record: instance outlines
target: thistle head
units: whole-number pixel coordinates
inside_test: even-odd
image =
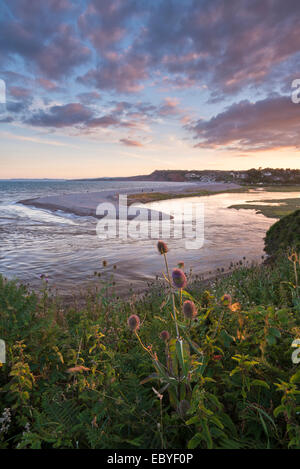
[[[159,240],[157,244],[157,248],[158,250],[161,255],[166,254],[168,251],[168,247],[166,243],[164,241],[160,240]]]
[[[186,319],[193,319],[197,314],[197,310],[195,305],[193,301],[188,300],[183,303],[183,313]]]
[[[180,261],[178,264],[178,268],[182,270],[183,270],[185,265],[184,262],[185,261]]]
[[[168,342],[170,338],[170,335],[168,331],[166,330],[165,330],[161,332],[159,336],[164,342]]]
[[[187,279],[184,273],[181,269],[176,268],[176,269],[173,270],[172,275],[173,282],[175,287],[179,289],[184,289],[187,284]]]
[[[131,315],[128,319],[127,323],[130,330],[134,332],[136,332],[140,327],[140,320],[139,316],[135,315]]]

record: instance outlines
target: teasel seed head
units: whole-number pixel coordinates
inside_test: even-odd
[[[166,243],[164,241],[160,240],[159,240],[157,244],[157,247],[160,254],[162,254],[162,255],[167,253],[168,251],[168,247]]]
[[[130,330],[134,332],[136,332],[140,327],[140,320],[139,316],[135,315],[131,315],[128,319],[127,323]]]
[[[183,303],[183,313],[186,319],[193,319],[197,314],[197,310],[195,305],[193,301],[187,300]]]
[[[165,330],[161,332],[159,337],[165,342],[168,342],[170,339],[170,335],[168,331],[166,330]]]
[[[186,277],[184,273],[181,269],[176,268],[176,269],[173,270],[172,275],[173,282],[175,287],[179,288],[177,289],[182,289],[186,287],[187,281]]]

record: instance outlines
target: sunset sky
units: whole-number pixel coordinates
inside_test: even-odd
[[[300,106],[291,102],[292,81],[300,77],[300,0],[0,0],[0,78],[6,82],[6,108],[0,104],[0,178],[32,178],[36,177],[63,178],[122,176],[148,173],[156,169],[245,169],[262,166],[300,168],[299,148],[300,142]]]

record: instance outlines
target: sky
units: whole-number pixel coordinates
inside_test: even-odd
[[[300,105],[291,101],[292,82],[300,77],[300,0],[8,0],[0,0],[0,178],[71,178],[125,176],[149,173],[156,169],[247,169],[255,167],[300,168]],[[5,103],[1,103],[1,92],[6,84]]]

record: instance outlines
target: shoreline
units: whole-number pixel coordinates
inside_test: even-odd
[[[63,195],[32,198],[18,201],[19,204],[54,211],[61,211],[79,216],[92,216],[96,218],[103,218],[96,215],[96,210],[98,205],[104,203],[110,203],[114,205],[116,209],[116,216],[119,217],[117,200],[119,195],[128,195],[128,203],[147,203],[161,200],[210,195],[230,191],[241,190],[243,187],[236,184],[226,183],[178,183],[178,185],[170,187],[162,186],[153,188],[151,192],[144,192],[143,189],[110,190],[106,190],[99,192],[72,193]],[[153,211],[146,208],[149,217]]]
[[[133,294],[143,294],[147,289],[147,283],[153,281],[158,273],[160,275],[161,269],[155,259],[149,263],[143,242],[136,246],[143,255],[134,257],[128,265],[127,250],[125,243],[109,245],[109,252],[105,244],[98,244],[90,239],[90,233],[83,239],[87,240],[86,247],[81,242],[73,241],[73,228],[70,241],[65,247],[66,263],[69,263],[69,255],[74,256],[75,262],[80,262],[76,259],[87,259],[87,266],[79,268],[79,275],[67,272],[63,275],[56,276],[57,267],[55,258],[50,258],[50,263],[44,269],[49,275],[51,287],[61,295],[66,298],[76,295],[79,300],[82,296],[81,292],[89,288],[93,291],[97,287],[98,281],[93,278],[93,272],[102,270],[90,255],[91,251],[98,249],[97,254],[100,263],[101,259],[108,259],[109,266],[105,269],[107,277],[114,273],[118,295],[122,297],[127,297],[130,289]],[[50,210],[57,210],[76,213],[80,216],[87,215],[86,209],[90,210],[91,219],[87,223],[95,224],[95,212],[86,205],[88,201],[95,204],[102,202],[115,202],[119,193],[129,193],[128,199],[131,200],[130,195],[141,197],[157,195],[157,192],[142,192],[142,188],[137,195],[137,189],[129,190],[107,190],[99,192],[85,192],[43,197],[25,200],[23,204],[44,208]],[[226,185],[212,184],[177,184],[172,186],[172,194],[169,187],[164,187],[164,192],[159,193],[163,200],[180,197],[196,197],[196,190],[198,195],[211,195],[220,194],[220,188],[227,198],[226,193],[232,193],[229,198],[236,197],[240,198],[239,192],[256,192],[256,187],[243,186],[238,188]],[[186,264],[206,282],[220,277],[217,267],[227,270],[231,260],[237,261],[238,257],[227,250],[232,248],[227,246],[224,258],[220,257],[213,263],[206,251],[210,250],[209,246],[202,253],[201,262],[197,260],[187,252]],[[182,256],[177,242],[172,248],[171,258],[174,266]],[[211,218],[213,236],[216,231],[214,227],[217,222],[215,208],[208,214]],[[168,213],[169,201],[152,207]],[[206,197],[208,207],[215,206],[220,197],[214,198]],[[35,281],[27,280],[33,290],[39,290],[39,281],[38,276]],[[132,274],[132,281],[125,284],[124,279],[130,267]],[[254,261],[260,263],[256,250],[250,257],[251,262],[253,256],[258,259]],[[67,230],[63,227],[60,233],[64,238],[67,234]],[[238,254],[240,260],[245,251],[241,250]],[[204,191],[204,187],[211,190],[201,194],[199,190]],[[237,223],[234,217],[232,221],[240,226],[240,216]],[[71,210],[67,206],[72,200],[73,206]],[[117,271],[113,270],[113,264],[117,264]],[[40,269],[38,262],[36,270]],[[61,201],[66,205],[62,207]],[[21,273],[19,278],[23,279]],[[230,231],[233,223],[230,224]],[[202,202],[199,197],[198,202]],[[77,246],[79,250],[77,255]],[[143,264],[147,264],[146,268]]]

